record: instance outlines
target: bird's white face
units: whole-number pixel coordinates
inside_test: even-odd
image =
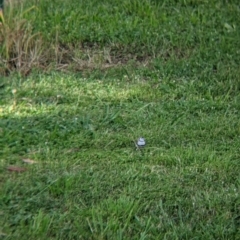
[[[137,145],[140,147],[144,147],[146,144],[145,139],[141,137],[140,137],[137,142]]]

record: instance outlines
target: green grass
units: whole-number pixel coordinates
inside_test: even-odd
[[[129,77],[123,76],[117,79],[110,76],[103,79],[86,79],[72,75],[53,74],[45,75],[34,75],[26,79],[16,78],[6,83],[1,93],[4,97],[1,101],[1,188],[1,221],[2,231],[7,234],[7,239],[21,238],[52,239],[164,239],[236,239],[239,232],[239,152],[240,142],[239,105],[240,95],[214,94],[202,87],[202,82],[197,80],[183,79],[174,80],[161,78],[157,72],[153,72],[151,81],[145,79],[145,71],[140,70]],[[22,158],[30,158],[38,163],[27,167],[27,171],[20,174],[9,173],[5,169],[10,165],[23,166]],[[135,150],[134,142],[140,135],[147,139],[147,147],[140,152]],[[207,86],[216,91],[221,89],[214,83]],[[13,99],[11,89],[18,89]]]
[[[1,77],[0,84],[0,239],[177,239],[240,239],[240,199],[239,195],[240,173],[240,113],[239,26],[239,5],[237,1],[226,3],[215,1],[166,1],[159,5],[157,1],[105,1],[80,2],[81,8],[75,2],[57,1],[35,3],[36,7],[24,13],[24,9],[30,9],[30,1],[23,5],[23,10],[16,11],[6,5],[5,22],[11,24],[7,11],[17,17],[13,22],[21,16],[28,20],[26,36],[40,32],[42,37],[42,49],[49,45],[49,52],[59,46],[69,49],[67,55],[89,63],[82,72],[68,62],[69,72],[53,71],[59,56],[54,60],[44,55],[49,64],[46,71],[40,71],[37,64],[28,77],[12,73],[7,77]],[[134,141],[141,136],[148,142],[143,150],[136,150]],[[27,171],[20,173],[7,171],[8,166],[24,167]],[[110,50],[107,54],[113,61],[107,68],[100,66],[105,65],[106,49]],[[36,164],[28,164],[21,161],[25,158],[35,160]],[[6,44],[1,51],[4,60]],[[63,64],[64,54],[59,64]]]

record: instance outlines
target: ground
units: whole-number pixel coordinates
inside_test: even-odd
[[[100,2],[96,1],[76,7],[75,1],[67,3],[42,1],[36,6],[29,0],[21,10],[6,4],[5,21],[1,29],[0,39],[3,43],[1,49],[0,70],[3,75],[0,82],[0,238],[6,239],[239,239],[240,210],[239,185],[240,128],[239,113],[240,109],[239,52],[238,46],[239,26],[238,2],[227,3],[198,1],[165,1],[163,5],[152,1],[106,1]],[[135,143],[140,136],[145,138],[146,146],[142,149],[136,149]],[[11,44],[7,45],[6,36],[11,36]],[[23,20],[20,25],[15,25],[19,18]],[[12,33],[19,33],[19,39]]]

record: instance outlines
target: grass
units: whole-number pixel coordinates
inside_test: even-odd
[[[8,34],[12,28],[21,33],[24,40],[29,38],[28,44],[9,35],[12,45],[6,45],[6,37],[1,49],[2,70],[7,76],[0,78],[0,239],[239,239],[240,218],[239,183],[240,129],[239,114],[240,108],[239,53],[238,44],[239,2],[224,3],[217,1],[166,1],[160,5],[155,1],[116,1],[106,1],[96,1],[86,4],[80,1],[81,7],[77,7],[75,2],[27,2],[17,11],[13,2],[5,8],[5,21],[1,30]],[[148,144],[141,150],[136,150],[134,141],[142,135]],[[21,172],[11,172],[11,165],[27,171]],[[22,25],[17,24],[20,17]],[[27,74],[29,66],[32,72]],[[23,159],[31,160],[26,163]]]

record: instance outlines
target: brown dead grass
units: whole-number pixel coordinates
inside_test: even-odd
[[[126,54],[118,49],[109,47],[101,48],[96,45],[89,46],[84,46],[81,44],[64,46],[58,43],[45,44],[43,41],[40,33],[34,34],[33,33],[31,26],[25,19],[11,24],[3,24],[0,28],[0,43],[3,44],[3,52],[0,57],[0,74],[7,75],[13,72],[17,72],[25,76],[29,74],[34,69],[40,69],[43,71],[55,70],[62,71],[81,71],[98,69],[102,69],[102,70],[115,67],[119,67],[127,64],[130,62],[136,65],[147,65],[151,59],[150,56],[139,57],[139,56],[132,54]]]
[[[42,45],[43,47],[42,40],[40,34],[33,34],[32,31],[31,25],[25,20],[18,21],[17,19],[13,19],[12,23],[3,23],[0,29],[0,42],[2,46],[2,50],[0,58],[0,73],[4,73],[6,74],[14,70],[23,73],[29,72],[29,70],[39,65],[42,59]]]

